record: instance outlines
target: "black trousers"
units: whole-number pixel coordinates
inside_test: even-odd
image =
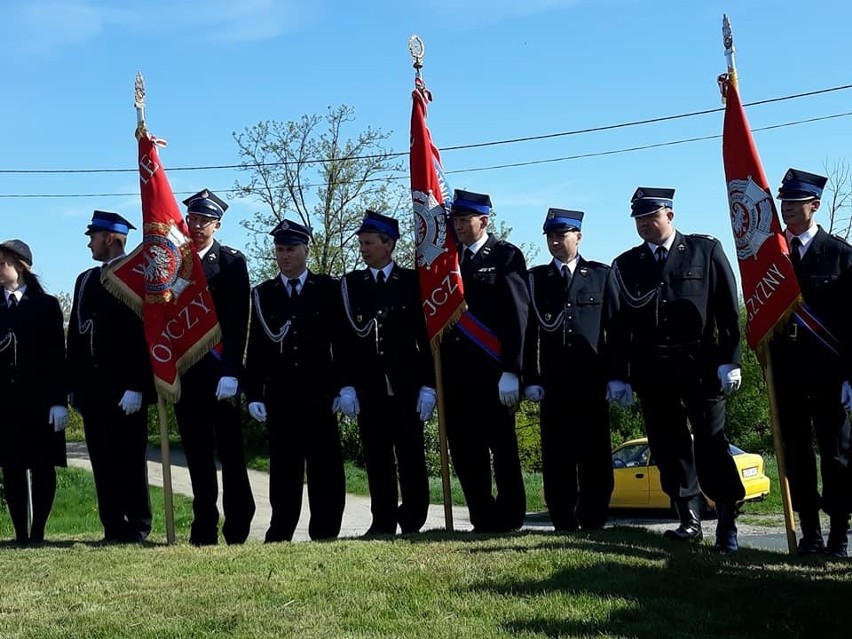
[[[570,400],[567,396],[569,387],[545,383],[545,396],[541,403],[540,416],[543,478],[545,499],[553,525],[558,530],[575,530],[579,525],[585,528],[598,528],[604,525],[607,519],[610,498],[614,485],[612,466],[609,408],[605,398],[605,387],[573,389]]]
[[[56,472],[53,464],[41,464],[31,467],[32,505],[32,522],[29,526],[27,472],[24,466],[3,466],[3,473],[5,498],[18,542],[32,541],[37,542],[43,541],[45,528],[56,495]]]
[[[672,499],[686,499],[699,495],[702,491],[715,502],[735,502],[741,500],[745,492],[725,434],[725,399],[713,388],[702,387],[697,380],[682,379],[679,383],[662,383],[642,388],[637,392],[640,401],[651,453],[659,468],[662,488]],[[686,421],[692,426],[692,439]]]
[[[345,477],[341,444],[336,416],[331,412],[331,398],[311,398],[282,391],[277,398],[267,397],[268,418],[267,423],[270,452],[270,503],[272,511],[271,523],[266,535],[266,542],[291,541],[300,517],[305,477],[310,508],[309,536],[312,540],[336,538],[340,531],[345,503]]]
[[[183,380],[181,399],[175,406],[175,412],[186,457],[193,491],[193,518],[189,542],[198,545],[216,544],[218,540],[219,511],[217,506],[218,488],[216,452],[221,464],[224,519],[222,530],[225,541],[231,545],[245,542],[249,534],[255,510],[255,503],[247,472],[239,406],[236,399],[218,401],[214,395],[219,378],[203,380],[186,375]]]
[[[526,508],[526,498],[519,456],[514,413],[499,402],[497,383],[482,386],[469,380],[464,383],[445,383],[447,433],[452,461],[466,499],[472,524],[477,532],[502,532],[519,529],[523,524]],[[496,496],[492,495],[492,460]]]
[[[829,516],[846,516],[852,511],[848,466],[850,442],[850,423],[840,402],[842,381],[838,379],[821,379],[822,383],[809,389],[803,383],[794,384],[782,373],[776,381],[779,422],[784,448],[787,473],[790,486],[793,509],[800,513],[816,513],[821,507]],[[818,489],[816,456],[813,445],[814,433],[820,457],[820,473],[822,480],[822,496]],[[807,375],[815,375],[816,371],[807,371]]]
[[[429,504],[429,486],[425,455],[424,426],[415,410],[417,397],[409,393],[401,396],[359,397],[360,411],[358,419],[371,498],[372,523],[370,530],[375,533],[395,534],[398,523],[403,533],[418,532],[426,521]],[[399,486],[397,491],[397,471]]]
[[[116,405],[103,404],[98,406],[85,408],[83,414],[84,430],[96,488],[99,514],[107,541],[142,541],[150,534],[152,522],[151,502],[148,489],[146,455],[147,447],[147,407],[143,405],[139,411],[128,416]]]

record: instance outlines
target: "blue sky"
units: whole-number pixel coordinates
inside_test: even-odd
[[[5,149],[0,170],[130,168],[135,165],[133,78],[138,69],[146,76],[149,130],[170,142],[160,157],[168,167],[233,164],[239,161],[231,134],[264,119],[290,120],[343,103],[355,107],[358,129],[373,125],[393,132],[389,147],[406,151],[413,72],[406,42],[417,32],[426,43],[425,78],[434,95],[428,118],[435,142],[442,147],[547,134],[721,107],[715,76],[726,70],[721,41],[721,15],[728,11],[734,27],[743,101],[747,102],[850,84],[852,4],[841,0],[807,3],[772,0],[729,1],[537,0],[444,0],[349,2],[333,0],[153,0],[143,3],[103,0],[5,0],[0,7],[4,36],[0,48],[0,111]],[[638,241],[629,213],[629,198],[637,186],[675,186],[676,225],[683,231],[716,234],[733,257],[719,139],[626,153],[503,169],[452,173],[460,170],[602,152],[721,133],[722,113],[590,134],[448,152],[442,156],[453,187],[490,193],[501,218],[514,227],[513,241],[541,244],[541,224],[548,206],[585,210],[583,255],[606,262]],[[92,265],[83,231],[93,209],[117,210],[136,223],[141,221],[138,195],[76,198],[0,198],[0,238],[21,238],[33,247],[35,268],[51,291],[71,291],[76,274]],[[755,134],[770,184],[777,185],[789,165],[820,173],[825,163],[849,159],[851,121],[846,117]],[[0,173],[0,194],[138,194],[136,174],[24,175]],[[755,128],[852,111],[852,90],[749,108],[750,125]],[[175,192],[229,189],[242,175],[233,170],[169,172]],[[232,200],[218,239],[240,248],[247,240],[238,222],[258,207],[252,201]]]

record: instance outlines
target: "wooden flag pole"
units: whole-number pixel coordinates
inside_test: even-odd
[[[441,473],[446,530],[454,531],[453,522],[452,495],[450,482],[448,445],[446,431],[445,408],[440,348],[436,348],[433,352],[436,386],[438,422],[439,448],[440,453]]]
[[[173,497],[170,464],[170,455],[168,423],[165,399],[158,393],[158,400],[157,404],[160,429],[160,441],[163,482],[164,504],[167,543],[171,545],[175,543],[175,529],[173,503]]]
[[[785,455],[778,414],[777,401],[777,396],[775,388],[771,354],[768,344],[765,349],[765,358],[764,371],[769,397],[773,439],[779,479],[788,548],[789,554],[796,554],[797,550],[796,539],[796,530],[789,485],[786,469]]]

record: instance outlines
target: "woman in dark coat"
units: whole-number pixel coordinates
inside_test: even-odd
[[[28,246],[20,240],[8,240],[0,244],[0,406],[2,410],[0,421],[0,465],[3,471],[5,496],[18,545],[43,542],[45,526],[53,504],[56,490],[56,466],[66,466],[64,429],[68,421],[67,397],[65,379],[65,346],[63,317],[59,301],[45,292],[35,275],[31,272],[32,254]],[[27,470],[31,471],[32,497],[32,522],[28,526],[28,499]]]

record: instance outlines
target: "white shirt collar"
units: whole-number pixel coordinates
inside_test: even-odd
[[[289,295],[290,291],[288,283],[289,279],[296,279],[300,282],[297,286],[297,292],[301,292],[303,288],[308,274],[308,270],[306,269],[296,278],[289,278],[282,273],[279,274],[280,279],[285,286],[285,291],[286,289]]]
[[[22,297],[25,292],[27,287],[26,285],[22,285],[15,291],[11,291],[5,288],[4,291],[5,299],[8,306],[9,298],[13,296],[16,298],[16,302],[20,302]]]
[[[126,257],[126,252],[125,254],[124,252],[119,255],[103,262],[103,267],[109,266],[109,265]]]
[[[573,259],[566,263],[554,257],[553,259],[553,263],[558,271],[561,273],[563,265],[568,265],[569,271],[573,274],[577,266],[579,259],[579,252]]]
[[[381,271],[385,274],[385,281],[388,281],[394,266],[394,262],[391,260],[386,266],[381,269],[376,269],[372,267],[368,267],[374,281],[376,281],[378,276],[378,272]]]
[[[478,240],[469,246],[465,246],[463,250],[470,250],[475,256],[482,247],[487,242],[489,237],[488,233],[484,233],[482,237]]]
[[[801,234],[797,236],[788,230],[785,230],[785,235],[789,245],[794,237],[798,237],[801,243],[801,251],[803,254],[811,240],[815,237],[819,229],[818,225],[814,224]]]
[[[660,246],[664,247],[669,254],[671,252],[671,248],[675,239],[676,233],[674,230],[667,239],[661,244],[657,244],[650,242],[646,242],[646,244],[652,253],[656,254],[656,249]]]
[[[213,245],[212,241],[208,246],[198,251],[197,252],[199,258],[203,260],[207,253],[209,252]]]

